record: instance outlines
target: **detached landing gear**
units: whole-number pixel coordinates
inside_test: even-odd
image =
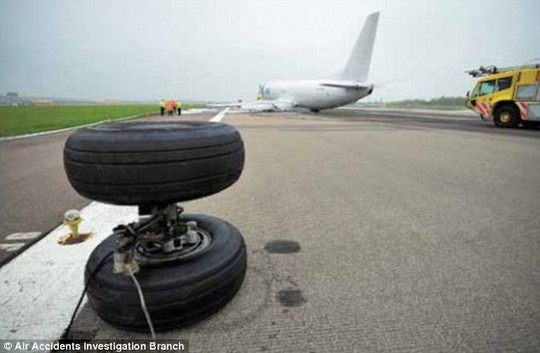
[[[227,304],[238,291],[245,277],[247,256],[243,238],[239,231],[228,222],[211,216],[183,214],[183,209],[176,203],[212,195],[233,185],[240,177],[244,163],[244,146],[240,134],[232,126],[219,123],[186,122],[132,122],[107,124],[77,130],[68,138],[64,150],[64,165],[69,182],[78,193],[90,199],[118,205],[139,205],[139,221],[115,227],[114,233],[97,246],[88,260],[85,271],[89,302],[100,318],[116,327],[137,331],[162,331],[196,323],[214,313]]]

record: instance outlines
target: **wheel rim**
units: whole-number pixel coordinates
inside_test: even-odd
[[[169,253],[157,252],[153,253],[147,251],[139,242],[135,247],[133,254],[135,259],[139,265],[143,266],[152,265],[156,265],[178,261],[200,252],[208,247],[212,241],[212,237],[209,232],[196,226],[193,230],[197,233],[198,239],[196,243],[192,245],[185,246],[180,250]]]
[[[512,115],[508,112],[505,111],[500,114],[500,119],[501,123],[510,123],[512,119]]]

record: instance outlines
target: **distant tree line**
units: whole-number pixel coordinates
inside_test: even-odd
[[[392,102],[385,103],[387,107],[412,108],[431,108],[466,109],[466,97],[449,97],[441,96],[443,97],[428,99],[430,100],[415,99]]]

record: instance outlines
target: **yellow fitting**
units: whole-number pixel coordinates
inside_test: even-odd
[[[75,238],[79,236],[79,226],[82,221],[82,218],[76,218],[78,219],[70,220],[64,220],[64,224],[68,226],[69,226],[71,234],[72,237]]]
[[[90,235],[90,233],[84,235],[83,239],[78,239],[80,235],[81,235],[79,231],[79,227],[83,219],[80,216],[80,212],[77,210],[70,210],[65,213],[64,217],[63,224],[69,227],[70,231],[69,233],[63,236],[58,239],[58,243],[64,245],[78,243],[83,241],[87,239]]]

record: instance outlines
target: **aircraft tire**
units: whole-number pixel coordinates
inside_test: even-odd
[[[189,257],[168,264],[143,267],[135,275],[141,287],[147,309],[155,330],[162,331],[190,325],[205,319],[225,306],[235,295],[240,288],[245,276],[247,264],[247,255],[243,237],[237,229],[226,221],[206,215],[183,215],[181,219],[195,221],[211,235],[211,242],[207,247]],[[85,280],[89,282],[87,294],[90,304],[101,319],[113,326],[133,331],[148,332],[149,328],[135,284],[129,275],[113,273],[113,257],[109,255],[115,247],[116,239],[112,234],[95,248],[86,265]]]
[[[120,205],[140,205],[178,202],[196,199],[214,194],[234,184],[240,176],[244,166],[244,146],[239,132],[230,125],[219,123],[185,121],[181,122],[141,122],[109,123],[92,127],[83,128],[73,133],[66,142],[64,150],[64,166],[69,182],[80,195],[93,200]]]

